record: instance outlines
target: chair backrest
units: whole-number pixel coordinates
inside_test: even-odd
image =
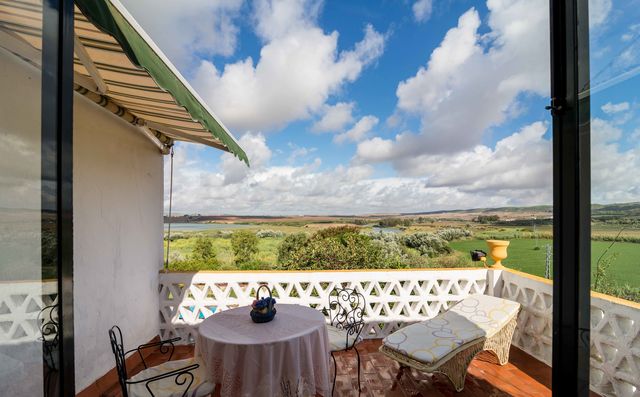
[[[329,296],[329,308],[330,322],[334,327],[345,330],[348,336],[353,336],[353,344],[360,334],[364,326],[364,322],[363,318],[366,306],[366,302],[364,296],[354,289],[337,287],[332,290]]]
[[[58,361],[57,357],[59,348],[59,326],[58,305],[51,305],[45,307],[38,313],[37,322],[40,328],[40,339],[43,343],[44,360],[49,370],[58,371]]]
[[[127,374],[125,358],[125,352],[123,346],[123,339],[121,329],[115,325],[108,331],[109,335],[110,341],[116,364],[116,368],[118,376],[118,379],[122,389],[123,397],[128,397],[128,392],[126,382],[128,378]]]

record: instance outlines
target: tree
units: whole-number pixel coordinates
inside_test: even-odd
[[[195,261],[199,261],[204,263],[209,264],[217,262],[217,257],[211,239],[201,236],[195,240],[194,248],[192,252],[191,259]]]
[[[231,239],[231,244],[235,259],[236,264],[246,264],[250,262],[258,251],[258,239],[254,233],[244,230],[233,232]]]

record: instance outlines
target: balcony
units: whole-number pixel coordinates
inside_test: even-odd
[[[192,355],[194,338],[199,323],[212,314],[230,308],[250,304],[258,285],[265,283],[269,285],[280,302],[305,305],[321,311],[327,307],[329,291],[338,284],[362,291],[367,302],[365,341],[361,344],[364,396],[442,395],[517,395],[530,396],[550,395],[552,323],[552,286],[549,280],[511,270],[473,268],[469,269],[453,269],[377,271],[251,272],[160,273],[159,302],[160,324],[158,332],[162,338],[181,336],[186,345],[179,347],[177,358]],[[480,353],[472,362],[463,393],[456,394],[444,376],[410,371],[397,380],[398,365],[377,351],[381,338],[409,323],[431,318],[473,292],[487,294],[518,301],[522,306],[513,340],[510,363],[503,367],[496,365],[488,354]],[[636,396],[640,386],[640,305],[593,292],[591,302],[592,331],[591,336],[591,387],[593,395],[612,396]],[[42,308],[55,303],[54,284],[50,291],[39,283],[20,283],[0,288],[0,302],[8,308],[0,314],[1,336],[5,344],[19,345],[40,337],[36,318]],[[353,391],[356,384],[356,362],[353,353],[343,353],[338,356],[337,395],[355,395]],[[119,395],[117,384],[114,378],[110,383],[101,381],[98,395]],[[105,330],[104,336],[96,339],[108,344]],[[87,327],[80,318],[76,327]]]
[[[252,303],[256,287],[262,283],[268,284],[280,302],[306,305],[321,310],[326,308],[330,290],[338,284],[361,291],[367,302],[365,334],[370,341],[365,342],[366,357],[364,366],[370,395],[404,395],[394,391],[394,385],[408,395],[415,395],[415,390],[427,396],[453,392],[444,379],[414,372],[409,379],[393,384],[398,365],[382,358],[377,352],[379,339],[407,324],[431,318],[470,294],[481,293],[518,301],[522,306],[513,340],[510,365],[503,367],[487,363],[487,357],[480,355],[473,361],[465,392],[471,395],[550,395],[550,370],[552,343],[552,283],[548,280],[511,270],[475,269],[402,270],[404,271],[275,272],[262,273],[238,272],[161,273],[160,278],[160,333],[163,338],[180,336],[186,341],[193,341],[198,324],[215,312]],[[591,302],[591,390],[604,396],[635,396],[640,386],[640,305],[593,292]],[[341,373],[354,374],[354,361],[343,355]],[[341,378],[342,389],[349,390],[356,381],[351,377]]]

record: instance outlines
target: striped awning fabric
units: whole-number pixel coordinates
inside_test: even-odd
[[[75,0],[74,79],[76,90],[131,122],[164,143],[169,143],[173,140],[194,142],[229,151],[248,164],[247,156],[232,135],[137,23],[118,0]],[[40,65],[42,41],[42,0],[0,0],[0,45],[36,66]]]

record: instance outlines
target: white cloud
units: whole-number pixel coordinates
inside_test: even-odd
[[[156,43],[179,68],[187,69],[193,66],[200,57],[210,57],[216,55],[229,56],[233,54],[237,46],[237,38],[239,30],[236,24],[243,1],[239,0],[191,0],[187,2],[171,0],[122,0],[126,7]]]
[[[457,26],[449,30],[440,44],[431,54],[427,65],[420,68],[414,76],[399,83],[397,90],[398,103],[395,116],[417,116],[421,121],[420,133],[404,132],[399,134],[393,139],[361,143],[358,149],[358,160],[362,162],[393,161],[425,154],[455,153],[475,147],[489,128],[499,125],[514,115],[521,106],[518,101],[521,95],[531,93],[541,96],[547,96],[549,87],[549,36],[540,32],[548,32],[548,4],[543,0],[487,0],[489,10],[488,21],[489,32],[483,35],[479,33],[481,22],[478,12],[472,7],[459,18]]]
[[[266,142],[264,135],[259,133],[255,134],[248,133],[239,138],[239,144],[245,151],[249,159],[252,169],[260,170],[265,167],[271,158],[272,153]],[[249,174],[250,170],[243,162],[238,160],[235,156],[229,153],[222,154],[221,170],[224,177],[224,185],[237,183],[243,180]]]
[[[591,160],[592,203],[614,203],[640,201],[640,179],[628,177],[640,173],[640,144],[636,142],[626,149],[619,144],[624,135],[622,130],[608,121],[596,118],[591,122],[591,141],[592,145]]]
[[[588,4],[589,12],[589,24],[591,29],[601,26],[605,22],[611,11],[612,7],[612,0],[589,0]]]
[[[545,137],[549,127],[549,123],[535,122],[502,139],[492,148],[482,145],[451,155],[426,155],[409,158],[402,164],[408,170],[403,177],[375,178],[373,166],[360,164],[340,165],[333,169],[321,170],[321,160],[317,158],[303,165],[274,166],[270,164],[271,153],[262,134],[245,135],[240,141],[247,149],[253,165],[250,169],[229,155],[223,155],[223,166],[218,170],[203,169],[200,161],[189,152],[194,145],[180,144],[177,149],[174,185],[174,209],[176,213],[193,212],[212,214],[340,214],[389,213],[552,203],[552,142]],[[640,181],[629,177],[640,172],[640,145],[624,148],[620,144],[624,132],[609,121],[595,118],[592,123],[592,202],[597,203],[640,201]],[[292,153],[301,148],[291,144]],[[235,163],[243,168],[234,168]]]
[[[295,163],[297,159],[304,158],[317,151],[317,148],[313,147],[302,147],[295,144],[289,141],[288,145],[291,151],[287,160],[289,164]]]
[[[368,115],[361,118],[352,128],[345,132],[341,134],[334,136],[334,142],[338,143],[342,143],[346,141],[358,142],[365,138],[370,131],[377,125],[379,121],[377,117],[370,115]]]
[[[630,109],[630,104],[627,102],[623,102],[615,104],[611,103],[613,102],[609,102],[607,103],[601,107],[602,111],[606,113],[607,114],[612,114],[621,112],[626,111]]]
[[[539,190],[550,194],[552,183],[552,151],[551,142],[543,138],[548,126],[540,121],[524,127],[519,131],[497,142],[493,150],[481,144],[472,150],[459,153],[455,155],[421,156],[417,158],[407,159],[405,165],[409,172],[423,172],[430,175],[427,182],[429,186],[439,187],[454,186],[463,191],[472,192],[489,191],[509,189],[526,190]]]
[[[352,114],[354,106],[354,102],[340,102],[333,105],[325,105],[323,109],[324,113],[320,119],[312,125],[311,129],[315,132],[338,132],[343,130],[347,124],[353,122],[353,116]]]
[[[514,205],[547,202],[550,198],[533,189],[517,190],[491,190],[475,192],[464,191],[453,187],[428,187],[423,179],[394,177],[386,178],[373,178],[373,167],[364,165],[341,166],[327,170],[319,170],[320,160],[316,159],[311,163],[299,166],[268,166],[250,170],[246,177],[234,183],[225,183],[225,176],[220,172],[203,170],[195,163],[175,168],[173,213],[240,214],[263,214],[268,215],[389,213],[477,207]]]
[[[221,170],[204,170],[197,159],[189,160],[182,152],[193,145],[181,144],[177,151],[174,184],[174,209],[176,213],[183,212],[253,214],[347,214],[424,211],[446,209],[535,204],[550,202],[551,150],[550,143],[541,137],[547,127],[542,123],[534,123],[500,142],[494,150],[484,147],[453,157],[443,157],[416,159],[423,162],[420,177],[403,177],[375,178],[373,166],[365,165],[338,166],[334,169],[320,170],[320,158],[299,166],[273,166],[269,164],[271,151],[267,148],[264,135],[245,135],[241,140],[252,160],[252,168],[240,168],[241,174],[232,165],[242,163],[225,154]],[[291,144],[291,150],[296,151],[299,147]]]
[[[427,20],[431,17],[432,11],[432,0],[416,0],[412,6],[412,10],[415,18],[417,22],[423,22]]]
[[[211,62],[203,61],[197,71],[193,83],[205,99],[232,131],[266,131],[283,126],[292,121],[309,118],[321,110],[330,96],[338,91],[346,83],[356,80],[364,68],[378,58],[384,51],[385,37],[369,25],[364,28],[364,38],[350,50],[338,51],[338,32],[325,33],[315,22],[319,7],[319,1],[296,1],[270,2],[265,0],[257,2],[255,7],[256,31],[265,44],[260,51],[260,58],[255,62],[251,57],[225,66],[223,70],[218,70]]]

